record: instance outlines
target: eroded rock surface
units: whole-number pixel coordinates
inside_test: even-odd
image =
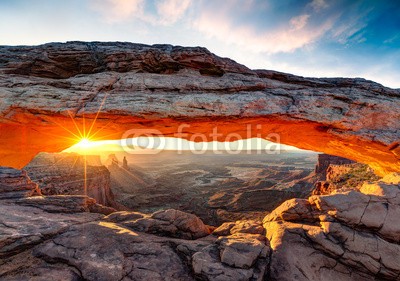
[[[36,195],[40,195],[41,193],[40,189],[38,185],[32,181],[25,171],[15,169],[6,167],[0,167],[0,199],[11,199],[22,198],[31,196]]]
[[[72,119],[78,124],[81,132],[98,132],[96,138],[121,139],[126,131],[132,129],[155,129],[167,136],[173,136],[183,123],[191,126],[183,128],[182,134],[174,136],[190,139],[194,134],[203,133],[210,140],[222,140],[232,131],[246,138],[259,135],[277,141],[276,136],[268,133],[278,134],[281,142],[299,147],[341,156],[369,164],[381,175],[400,171],[399,154],[400,102],[400,92],[363,79],[327,78],[307,78],[265,70],[251,70],[231,60],[219,57],[202,48],[188,48],[166,45],[151,46],[127,43],[70,42],[65,44],[54,43],[33,47],[0,47],[0,128],[2,135],[0,142],[0,165],[23,167],[40,151],[57,152],[79,141],[79,133]],[[219,128],[220,135],[215,139],[209,136],[215,126]],[[89,125],[98,116],[95,126]],[[248,125],[253,125],[249,132]],[[85,123],[88,130],[83,129]]]
[[[22,206],[13,202],[0,201],[0,206],[0,256],[2,261],[5,258],[26,250],[62,232],[67,228],[75,224],[79,224],[97,220],[103,216],[99,214],[83,212],[79,211],[75,212],[48,212],[37,207],[29,206]]]
[[[336,192],[330,195],[320,196],[311,196],[308,200],[302,199],[296,199],[286,202],[270,214],[265,217],[264,222],[267,237],[271,243],[272,253],[270,268],[273,280],[369,280],[373,279],[384,280],[400,280],[400,235],[400,230],[396,222],[400,213],[400,187],[396,185],[389,185],[383,182],[364,183],[359,191]]]

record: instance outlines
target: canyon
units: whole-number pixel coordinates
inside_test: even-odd
[[[400,280],[400,230],[398,220],[400,213],[400,148],[399,144],[400,92],[360,78],[308,78],[267,70],[252,70],[229,59],[218,57],[202,47],[189,48],[169,45],[147,45],[117,42],[69,42],[30,46],[0,46],[0,167],[0,182],[0,280],[305,280]],[[321,156],[316,171],[316,189],[302,193],[302,198],[286,198],[258,216],[229,217],[210,225],[188,210],[178,210],[167,206],[158,210],[121,210],[114,193],[108,186],[111,182],[109,169],[94,165],[88,169],[87,195],[82,193],[81,168],[67,160],[55,159],[53,154],[43,154],[44,166],[39,157],[32,160],[39,152],[59,152],[87,137],[94,139],[121,139],[142,134],[172,136],[200,141],[200,133],[208,140],[223,140],[232,135],[245,138],[260,137],[310,150],[328,153],[332,156]],[[263,205],[257,196],[257,186],[265,189],[265,182],[251,187],[256,191],[248,201]],[[348,158],[332,164],[335,155]],[[212,198],[217,203],[226,194]],[[230,205],[221,200],[220,205]],[[217,127],[218,135],[212,134]]]
[[[120,210],[132,210],[148,214],[158,210],[169,208],[196,214],[207,224],[217,226],[225,222],[251,218],[262,220],[266,213],[271,211],[287,199],[296,198],[305,198],[310,195],[316,181],[323,177],[323,172],[314,172],[315,162],[321,162],[324,155],[311,152],[287,152],[273,155],[263,154],[215,154],[211,152],[200,155],[194,155],[189,151],[179,154],[175,151],[164,151],[154,155],[139,154],[131,155],[122,152],[109,154],[108,156],[79,155],[74,153],[39,153],[24,169],[33,181],[39,184],[42,195],[86,195],[96,200],[97,203]],[[345,159],[331,156],[326,164],[340,163]],[[84,157],[87,161],[86,176],[86,192],[84,181]],[[125,157],[125,167],[122,161]]]
[[[95,200],[83,195],[42,195],[39,186],[33,183],[26,172],[9,168],[0,168],[0,185],[1,189],[0,204],[0,279],[5,280],[157,280],[338,280],[399,280],[400,230],[396,221],[399,215],[400,177],[393,174],[377,180],[363,183],[357,188],[338,189],[324,195],[312,195],[305,199],[294,198],[286,201],[260,220],[248,218],[224,223],[218,227],[208,226],[195,215],[172,209],[167,209],[148,214],[135,211],[120,211],[97,204]],[[328,177],[349,173],[338,169],[339,165],[329,165],[328,169],[334,167],[335,171],[327,172]]]

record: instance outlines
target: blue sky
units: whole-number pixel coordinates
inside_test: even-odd
[[[251,68],[272,69],[306,76],[325,77],[345,76],[350,77],[362,77],[373,80],[393,88],[400,88],[400,0],[394,0],[252,0],[46,0],[0,0],[0,45],[34,45],[48,42],[77,40],[88,41],[127,41],[151,44],[158,43],[167,43],[186,46],[203,46],[221,56],[230,57]]]

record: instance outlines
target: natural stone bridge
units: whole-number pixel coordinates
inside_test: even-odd
[[[167,45],[155,45],[151,46],[127,43],[97,43],[72,42],[64,44],[55,43],[32,47],[0,47],[0,166],[24,167],[38,152],[54,152],[63,150],[77,142],[78,129],[92,135],[96,132],[95,139],[119,139],[130,129],[156,129],[166,136],[174,136],[181,124],[188,124],[179,137],[190,139],[194,134],[205,134],[208,140],[224,140],[229,133],[238,134],[244,138],[261,136],[268,137],[270,133],[279,134],[282,143],[305,149],[329,153],[369,164],[381,175],[391,172],[400,172],[399,148],[400,132],[400,90],[390,89],[376,83],[362,79],[326,78],[307,78],[265,70],[251,70],[229,59],[219,57],[202,48],[186,48]],[[219,136],[211,136],[214,126],[218,128]]]

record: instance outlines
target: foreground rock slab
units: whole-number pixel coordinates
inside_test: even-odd
[[[266,270],[269,251],[268,243],[263,235],[238,232],[247,228],[245,224],[236,226],[238,233],[219,238],[210,235],[210,228],[195,215],[172,209],[159,211],[150,215],[136,212],[121,211],[117,212],[111,208],[100,205],[92,198],[76,195],[32,196],[28,193],[23,193],[24,196],[7,198],[0,201],[0,280],[105,280],[196,280],[263,280]],[[30,191],[38,185],[32,184],[25,172],[9,168],[0,168],[1,182],[0,191],[14,192],[22,189]],[[218,272],[213,271],[213,267],[219,267]]]
[[[65,213],[64,212],[52,213],[47,212],[39,208],[18,205],[13,202],[8,202],[0,201],[0,258],[5,258],[24,251],[31,248],[37,244],[39,244],[50,238],[55,236],[64,231],[69,227],[76,224],[80,224],[100,219],[102,215],[94,213],[73,212]]]
[[[1,245],[0,280],[45,280],[51,276],[51,280],[193,280],[263,280],[267,266],[269,247],[263,236],[247,234],[217,238],[210,236],[195,240],[178,239],[132,230],[132,228],[124,225],[124,219],[138,218],[139,213],[120,212],[107,218],[100,214],[82,212],[72,213],[50,213],[38,208],[5,203],[0,206],[13,212],[5,216],[0,216],[0,230],[2,234]],[[120,222],[111,222],[110,218]]]

